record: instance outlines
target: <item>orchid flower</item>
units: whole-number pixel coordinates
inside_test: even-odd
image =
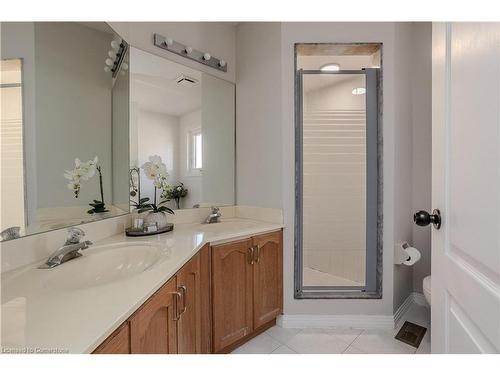
[[[86,181],[94,176],[97,168],[98,158],[97,156],[92,160],[87,161],[89,162],[82,163],[80,159],[78,158],[75,159],[75,168],[72,170],[65,170],[64,177],[70,182],[66,185],[70,190],[74,190],[75,198],[78,198],[81,186],[81,180]]]

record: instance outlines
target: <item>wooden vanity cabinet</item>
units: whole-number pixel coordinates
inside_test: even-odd
[[[283,289],[282,282],[282,230],[246,239],[212,246],[206,245],[192,258],[166,283],[154,294],[123,324],[93,352],[97,354],[137,354],[142,353],[153,354],[158,353],[169,354],[176,353],[185,354],[220,353],[227,352],[274,324],[276,318],[282,311]]]
[[[282,311],[283,270],[282,251],[282,232],[279,231],[257,236],[250,239],[212,246],[213,332],[213,346],[214,352],[226,352],[240,344],[268,325],[273,324],[276,318]]]
[[[252,237],[252,243],[255,252],[254,257],[255,259],[253,267],[253,322],[254,330],[272,321],[282,313],[283,305],[283,262],[282,239],[282,231]]]
[[[180,296],[177,291],[175,276],[164,285],[147,301],[134,314],[130,319],[131,354],[166,354],[177,353],[177,322],[179,315]]]
[[[218,352],[243,338],[253,331],[253,268],[251,264],[251,241],[250,239],[212,246],[212,276],[213,320],[213,340],[214,352]]]
[[[180,294],[180,314],[177,323],[177,346],[179,354],[199,354],[210,353],[211,346],[210,311],[210,247],[207,245],[185,265],[181,269],[176,275],[177,290]]]
[[[93,353],[96,354],[130,354],[130,328],[129,323],[130,322],[126,321],[107,338]]]

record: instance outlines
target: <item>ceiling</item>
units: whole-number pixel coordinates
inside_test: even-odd
[[[114,36],[116,34],[115,33],[111,27],[105,22],[76,22],[82,25],[92,29],[110,34]]]
[[[136,102],[139,108],[144,110],[167,114],[173,116],[180,116],[193,111],[201,107],[201,80],[202,76],[199,71],[192,69],[158,56],[133,48],[132,47],[130,58],[130,97],[132,102]],[[176,83],[176,79],[182,75],[189,77],[198,81],[197,85],[187,86],[182,86]]]

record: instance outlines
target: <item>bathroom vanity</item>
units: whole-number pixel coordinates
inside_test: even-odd
[[[157,291],[124,323],[93,352],[98,354],[157,353],[201,354],[229,352],[257,334],[275,324],[275,319],[282,311],[282,231],[273,232],[213,245],[206,244],[171,278]]]
[[[2,23],[2,66],[13,79],[1,91],[12,96],[9,109],[16,117],[16,153],[24,157],[2,169],[2,180],[9,181],[12,191],[2,192],[1,263],[1,347],[4,352],[23,353],[227,353],[273,324],[282,310],[282,211],[268,221],[265,215],[236,215],[246,210],[235,205],[235,84],[193,67],[170,61],[170,53],[160,48],[154,53],[144,51],[129,43],[105,22],[31,22],[27,23]],[[175,224],[175,231],[148,237],[126,237],[124,231],[134,223],[134,229],[159,226],[164,219]],[[88,246],[80,247],[80,242],[64,242],[66,229],[76,225],[87,232]],[[212,224],[201,224],[211,206],[220,206],[223,216],[212,210]],[[27,35],[37,53],[17,48],[26,44],[18,35]],[[64,263],[65,252],[76,245],[75,259]],[[176,215],[163,218],[160,213],[173,211]],[[8,174],[11,170],[24,171],[16,175]],[[251,208],[248,212],[267,211]]]
[[[178,223],[174,231],[152,237],[147,240],[129,237],[122,233],[101,240],[94,238],[94,244],[82,252],[83,256],[50,269],[39,269],[40,261],[2,273],[2,349],[15,352],[55,350],[72,353],[216,353],[229,352],[275,323],[276,318],[282,311],[282,223],[226,215],[220,222],[212,224]]]

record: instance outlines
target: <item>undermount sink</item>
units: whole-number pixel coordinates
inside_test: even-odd
[[[39,270],[46,273],[45,284],[49,288],[65,290],[86,288],[110,283],[127,278],[133,277],[145,271],[154,265],[160,258],[161,254],[161,250],[157,247],[149,243],[118,243],[114,244],[98,246],[93,246],[86,250],[82,251],[83,256],[67,262],[52,269]]]

